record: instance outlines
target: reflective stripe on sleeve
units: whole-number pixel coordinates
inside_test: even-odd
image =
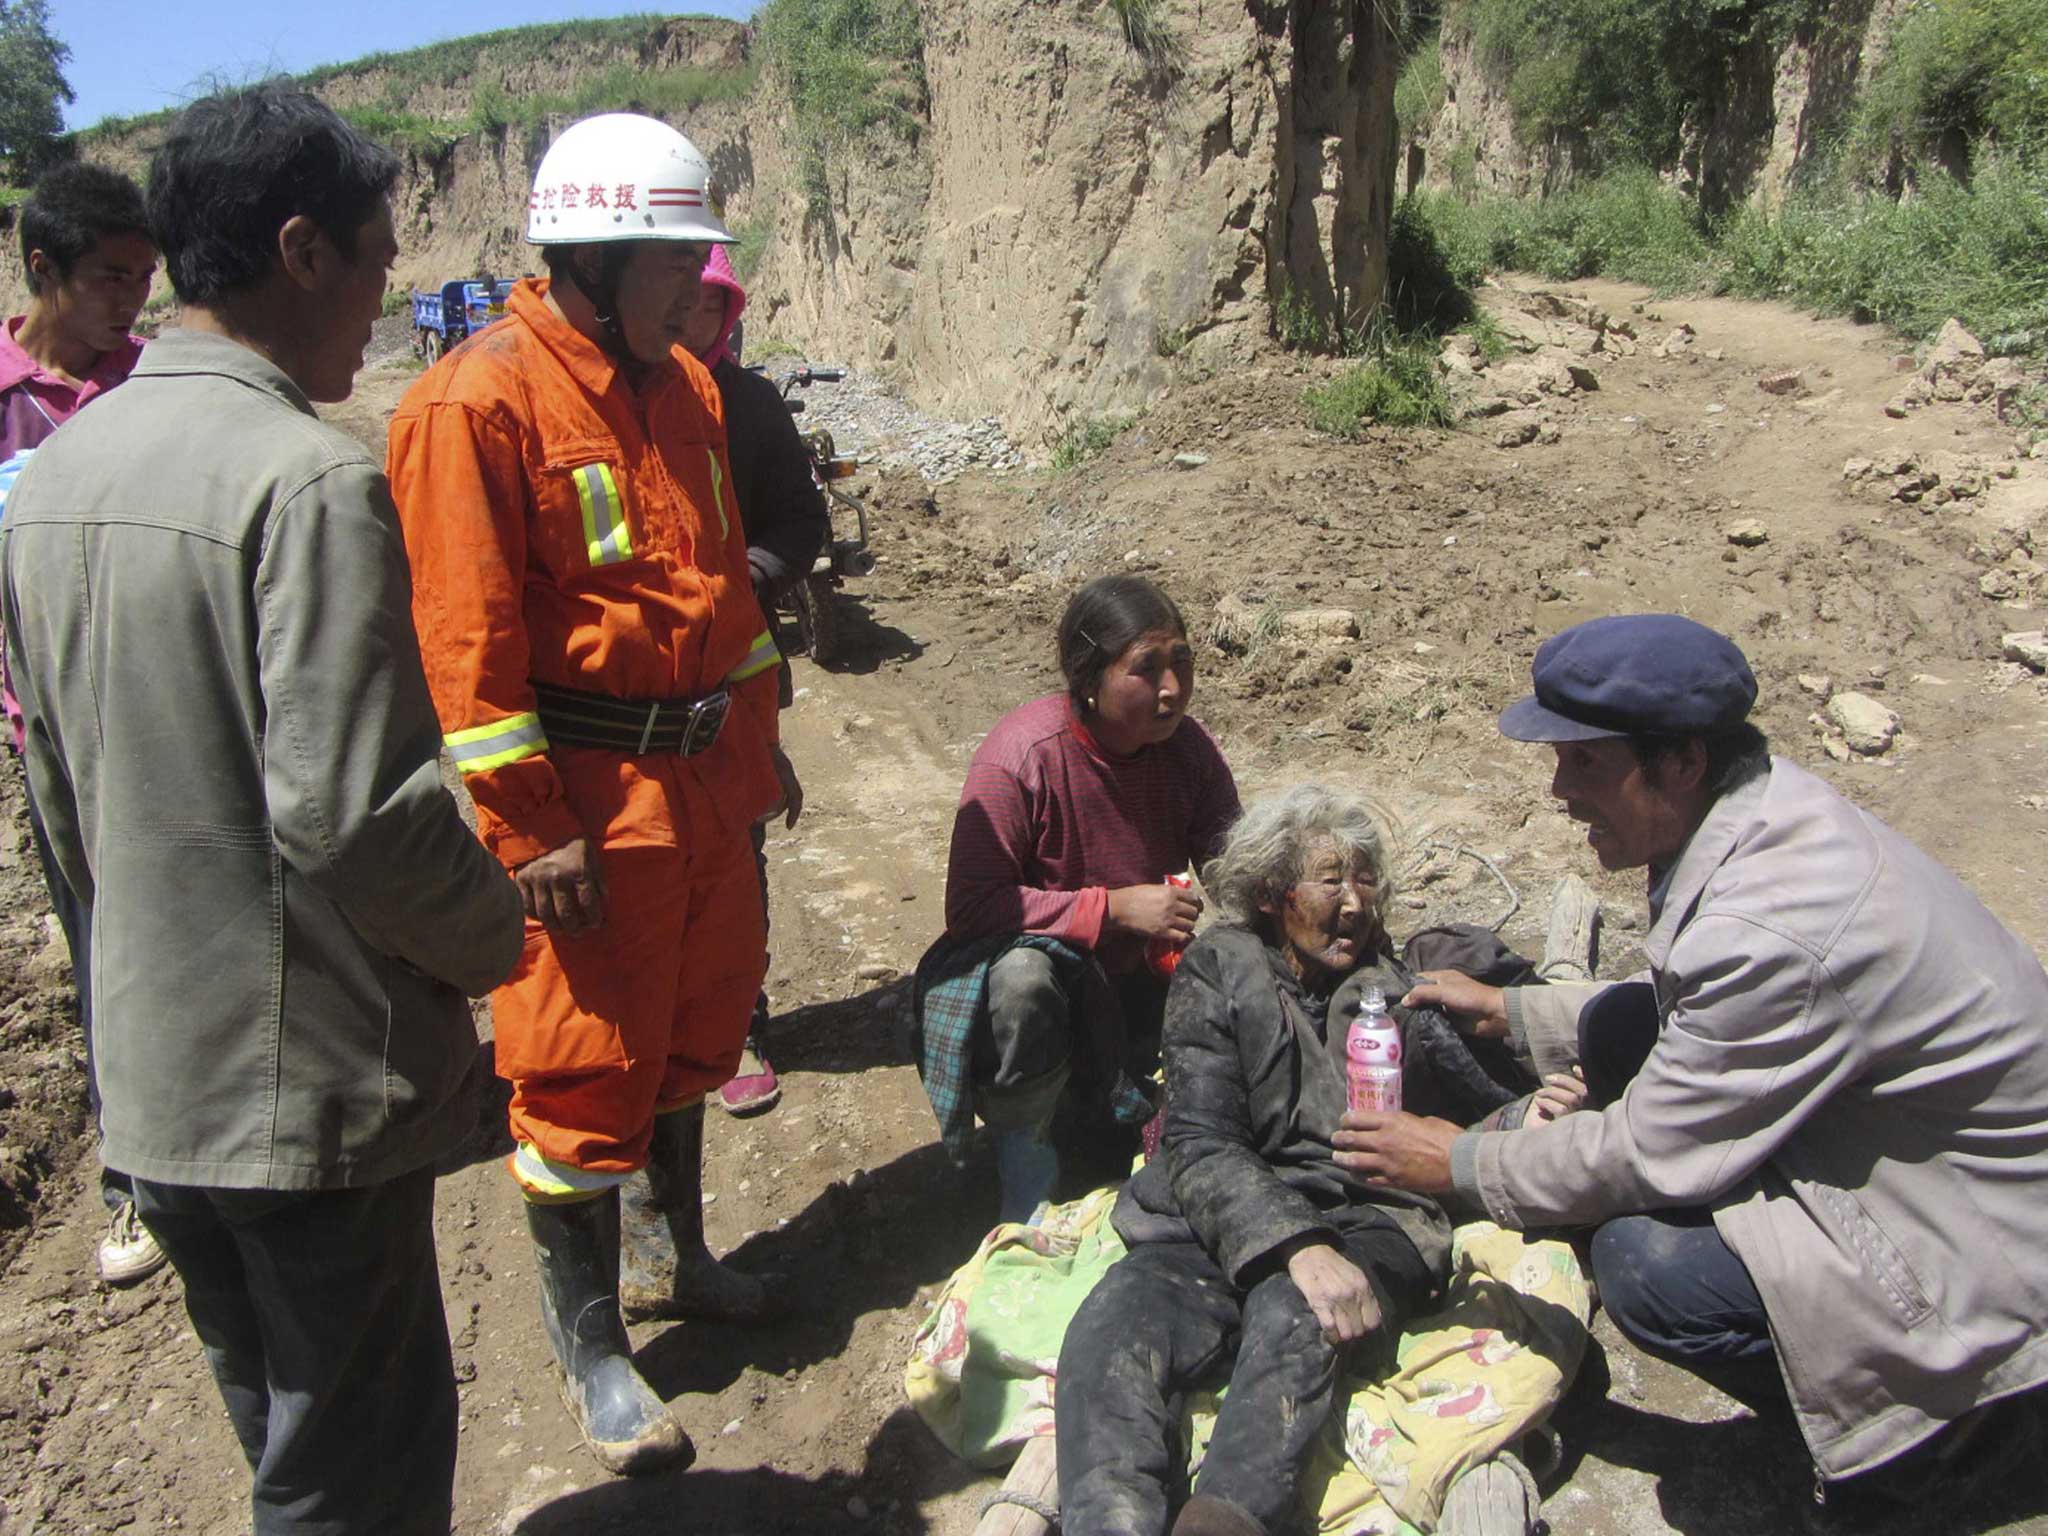
[[[747,656],[740,665],[729,674],[728,681],[734,682],[743,681],[766,671],[780,663],[781,657],[772,632],[765,629],[753,643]]]
[[[729,536],[729,524],[723,502],[723,476],[714,450],[707,448],[715,505],[720,519],[722,540]]]
[[[525,712],[486,725],[470,728],[447,735],[444,740],[456,767],[467,773],[483,771],[546,752],[548,743],[537,713]]]
[[[602,462],[577,468],[573,476],[577,488],[589,560],[593,566],[621,562],[632,557],[633,551],[623,502],[610,466]]]
[[[542,1203],[566,1203],[594,1198],[626,1182],[630,1175],[626,1172],[591,1172],[547,1159],[530,1143],[521,1141],[508,1161],[508,1169],[527,1197]]]

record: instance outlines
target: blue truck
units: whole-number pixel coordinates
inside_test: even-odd
[[[453,280],[432,291],[414,290],[411,295],[413,308],[413,351],[430,365],[477,331],[504,317],[513,282],[484,279]]]

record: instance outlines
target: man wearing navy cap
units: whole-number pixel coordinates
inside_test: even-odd
[[[1591,1257],[1605,1307],[1630,1340],[1768,1412],[1790,1402],[1824,1488],[1920,1451],[1894,1470],[1933,1488],[1973,1450],[2020,1432],[2036,1398],[1993,1414],[1989,1407],[2048,1382],[2048,1290],[2038,1260],[2048,1248],[2048,978],[2037,958],[1946,869],[1803,769],[1772,755],[1748,719],[1757,682],[1729,639],[1678,615],[1593,619],[1546,641],[1533,662],[1534,693],[1503,712],[1503,734],[1554,748],[1553,790],[1606,869],[1649,869],[1648,973],[1626,983],[1496,989],[1441,971],[1405,999],[1445,1008],[1479,1036],[1510,1039],[1542,1073],[1583,1066],[1592,1111],[1510,1134],[1477,1135],[1409,1115],[1350,1114],[1337,1161],[1404,1189],[1461,1195],[1507,1227],[1596,1226]]]

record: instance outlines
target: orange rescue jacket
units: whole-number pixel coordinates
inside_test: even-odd
[[[604,827],[585,825],[569,801],[535,710],[533,681],[634,700],[694,698],[729,685],[735,702],[716,745],[686,763],[720,810],[740,827],[775,803],[776,648],[752,589],[740,516],[732,496],[720,394],[709,373],[685,351],[635,392],[608,356],[545,304],[546,280],[528,280],[513,291],[508,318],[468,340],[408,389],[389,427],[388,468],[413,572],[414,623],[447,743],[477,806],[480,837],[509,868]]]

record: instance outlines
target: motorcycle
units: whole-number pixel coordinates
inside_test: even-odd
[[[839,455],[830,431],[818,429],[801,433],[813,480],[826,499],[831,532],[811,571],[791,587],[781,606],[793,619],[799,645],[817,665],[828,665],[843,653],[845,637],[836,599],[848,579],[871,576],[877,564],[870,550],[867,511],[861,500],[839,484],[859,472],[857,460]],[[844,368],[816,368],[805,364],[780,377],[783,402],[792,414],[802,414],[807,402],[790,391],[844,380]],[[853,537],[840,537],[850,513]]]

